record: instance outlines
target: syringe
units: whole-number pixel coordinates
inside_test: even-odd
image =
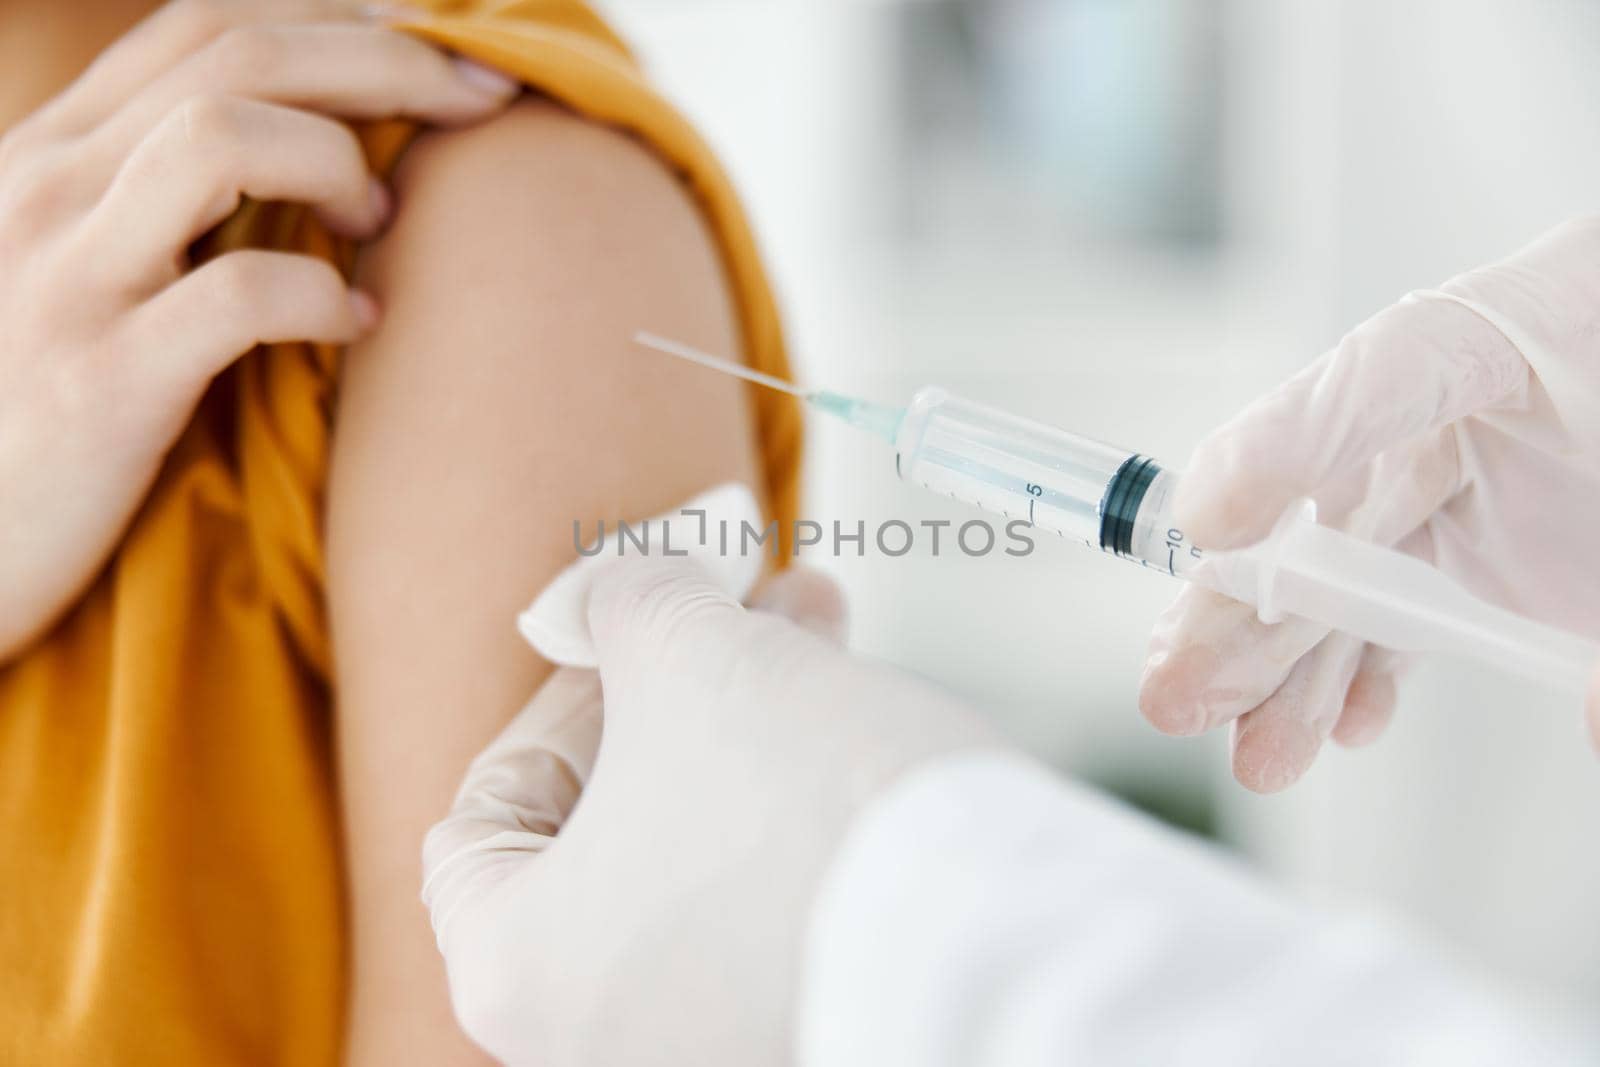
[[[1415,557],[1374,545],[1317,523],[1309,501],[1287,513],[1264,542],[1240,551],[1205,552],[1191,542],[1175,519],[1172,508],[1179,477],[1147,457],[954,396],[936,386],[919,389],[903,409],[826,391],[811,391],[648,333],[639,333],[637,343],[799,397],[811,406],[885,439],[895,448],[897,472],[905,481],[1180,578],[1202,584],[1254,606],[1264,622],[1295,615],[1391,649],[1471,657],[1571,693],[1583,694],[1600,655],[1600,645],[1477,599],[1448,576]]]

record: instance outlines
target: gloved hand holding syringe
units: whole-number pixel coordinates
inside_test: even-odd
[[[1267,539],[1246,549],[1216,553],[1195,546],[1172,513],[1178,477],[1149,458],[960,398],[934,386],[919,389],[902,409],[822,390],[811,391],[643,332],[635,338],[640,344],[802,398],[811,406],[880,437],[895,447],[897,471],[904,480],[941,494],[1215,590],[1256,607],[1260,620],[1271,623],[1291,614],[1399,652],[1447,653],[1490,664],[1580,698],[1600,657],[1599,644],[1487,603],[1420,559],[1318,524],[1309,499],[1283,515]]]

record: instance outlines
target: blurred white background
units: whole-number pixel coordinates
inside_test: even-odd
[[[1509,252],[1562,219],[1600,206],[1600,3],[1572,0],[858,0],[615,0],[604,4],[668,92],[700,125],[742,188],[779,286],[801,379],[890,402],[929,382],[1181,465],[1201,434],[1399,295]],[[1328,751],[1300,787],[1270,799],[1247,794],[1227,779],[1225,738],[1163,739],[1139,719],[1134,699],[1147,633],[1175,589],[1163,578],[1070,546],[1042,543],[1033,557],[814,557],[843,581],[853,599],[855,645],[968,695],[1042,757],[1237,847],[1247,859],[1313,899],[1397,915],[1467,963],[1481,963],[1551,1003],[1581,1004],[1600,992],[1600,773],[1572,709],[1461,664],[1432,665],[1407,682],[1396,726],[1368,751]],[[961,509],[902,486],[883,447],[847,429],[812,425],[805,515],[820,522],[968,517]]]

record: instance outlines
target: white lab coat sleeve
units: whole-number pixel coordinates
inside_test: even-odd
[[[1150,1065],[1451,1065],[1600,1062],[1578,1039],[1529,1005],[1514,1006],[1369,918],[1332,918],[1291,902],[1199,842],[1166,829],[1085,788],[1062,780],[1020,756],[990,753],[953,756],[911,772],[872,802],[854,822],[822,882],[811,916],[797,1008],[798,1061],[804,1067],[1034,1067]]]

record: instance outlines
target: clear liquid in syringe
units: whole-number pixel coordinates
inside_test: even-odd
[[[1197,568],[1203,558],[1170,516],[1176,477],[1145,457],[958,398],[937,389],[924,389],[912,399],[896,436],[897,465],[902,478],[932,491],[1131,560],[1177,577]]]

